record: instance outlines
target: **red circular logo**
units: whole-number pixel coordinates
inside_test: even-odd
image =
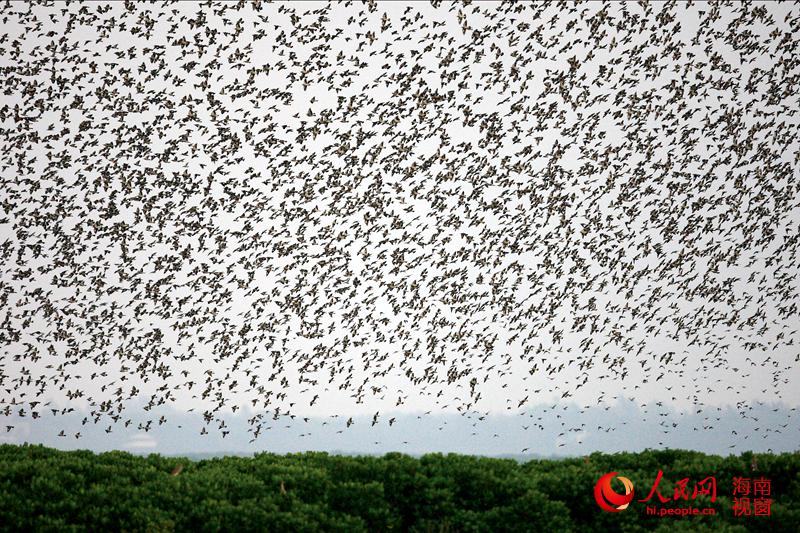
[[[611,486],[611,481],[618,472],[611,472],[602,476],[597,482],[594,489],[594,495],[597,503],[605,512],[619,512],[627,508],[629,504],[633,499],[634,494],[632,482],[627,477],[619,476],[619,480],[623,483],[625,490],[625,495],[618,494]]]

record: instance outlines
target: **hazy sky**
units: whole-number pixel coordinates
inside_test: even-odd
[[[796,4],[507,4],[383,3],[57,4],[2,7],[0,199],[0,379],[0,402],[12,406],[4,441],[64,442],[103,448],[103,435],[118,445],[178,451],[209,450],[198,436],[203,411],[215,408],[211,432],[237,408],[237,450],[247,439],[244,420],[260,413],[270,426],[276,409],[318,421],[366,416],[356,428],[304,440],[294,425],[280,448],[358,449],[367,440],[397,443],[391,428],[414,434],[416,450],[557,453],[667,445],[723,452],[750,448],[794,449],[798,407],[798,235],[800,227],[797,53],[800,13]],[[568,411],[536,437],[513,419],[528,408]],[[471,445],[426,419],[478,421],[479,444]],[[642,438],[610,442],[601,433],[625,434],[622,412],[630,406],[650,405],[632,431]],[[775,402],[780,415],[752,426],[746,415],[759,402]],[[166,412],[168,433],[132,436]],[[641,433],[675,419],[662,441]],[[716,421],[719,427],[697,443],[684,441],[698,426],[708,433]],[[54,417],[49,409],[75,407],[82,416]],[[491,415],[506,437],[478,418]]]

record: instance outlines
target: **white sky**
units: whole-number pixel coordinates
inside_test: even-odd
[[[249,389],[250,375],[272,393],[270,407],[306,416],[470,410],[505,414],[521,402],[596,405],[631,397],[638,403],[660,401],[682,411],[765,400],[800,405],[797,343],[798,119],[796,51],[799,13],[796,4],[754,4],[745,15],[742,6],[606,4],[520,4],[519,12],[488,2],[464,5],[387,2],[374,6],[316,3],[204,6],[185,4],[93,4],[4,6],[0,66],[4,68],[0,204],[2,368],[4,403],[45,401],[88,408],[155,397],[180,410],[211,408],[222,394],[226,406],[261,411],[264,395]],[[406,371],[420,378],[436,356],[437,383],[415,384]],[[137,366],[150,356],[170,370],[169,377]],[[224,331],[235,341],[228,355],[223,344],[203,344]],[[200,399],[209,370],[218,381],[207,400]],[[340,351],[309,357],[316,345]],[[308,306],[301,313],[285,304],[293,298]],[[156,264],[158,257],[177,266],[171,273]],[[448,368],[466,374],[448,384]],[[400,250],[405,262],[396,269],[392,256]],[[352,395],[366,379],[361,403]],[[158,296],[145,285],[163,281]],[[475,376],[480,399],[469,393]],[[565,210],[548,212],[548,201]]]

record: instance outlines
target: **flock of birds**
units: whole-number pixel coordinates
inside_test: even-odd
[[[324,407],[337,393],[370,410],[373,425],[395,422],[386,409],[424,405],[484,420],[487,399],[512,412],[543,402],[610,403],[616,393],[635,396],[647,388],[664,400],[710,409],[718,397],[733,398],[744,417],[753,398],[798,402],[791,380],[798,378],[798,240],[800,236],[800,52],[800,12],[796,4],[637,2],[278,3],[244,2],[6,3],[0,8],[0,123],[0,414],[40,420],[71,436],[53,420],[85,404],[84,424],[121,425],[147,431],[168,421],[148,411],[180,401],[194,402],[206,424],[227,432],[222,413],[247,411],[254,440],[275,420]],[[143,401],[145,418],[128,417],[125,405]],[[354,418],[342,415],[340,432],[351,426]]]

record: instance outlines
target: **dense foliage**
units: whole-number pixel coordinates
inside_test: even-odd
[[[316,452],[282,455],[265,453],[250,457],[228,457],[197,461],[156,455],[138,456],[122,452],[60,451],[40,446],[0,445],[0,525],[5,530],[232,531],[508,531],[797,531],[800,524],[800,453],[775,455],[747,453],[726,458],[687,451],[673,450],[615,454],[594,454],[581,458],[524,462],[450,454],[430,454],[417,458],[393,452],[382,457],[330,455]],[[600,476],[612,470],[633,480],[637,499],[646,497],[660,468],[664,473],[659,492],[671,496],[674,482],[688,476],[693,482],[714,475],[717,483],[717,500],[712,504],[704,495],[689,501],[670,502],[664,506],[715,507],[716,516],[683,517],[646,515],[644,503],[634,502],[625,512],[605,513],[594,502],[593,487]],[[771,517],[735,517],[731,507],[733,477],[764,477],[771,481]]]

